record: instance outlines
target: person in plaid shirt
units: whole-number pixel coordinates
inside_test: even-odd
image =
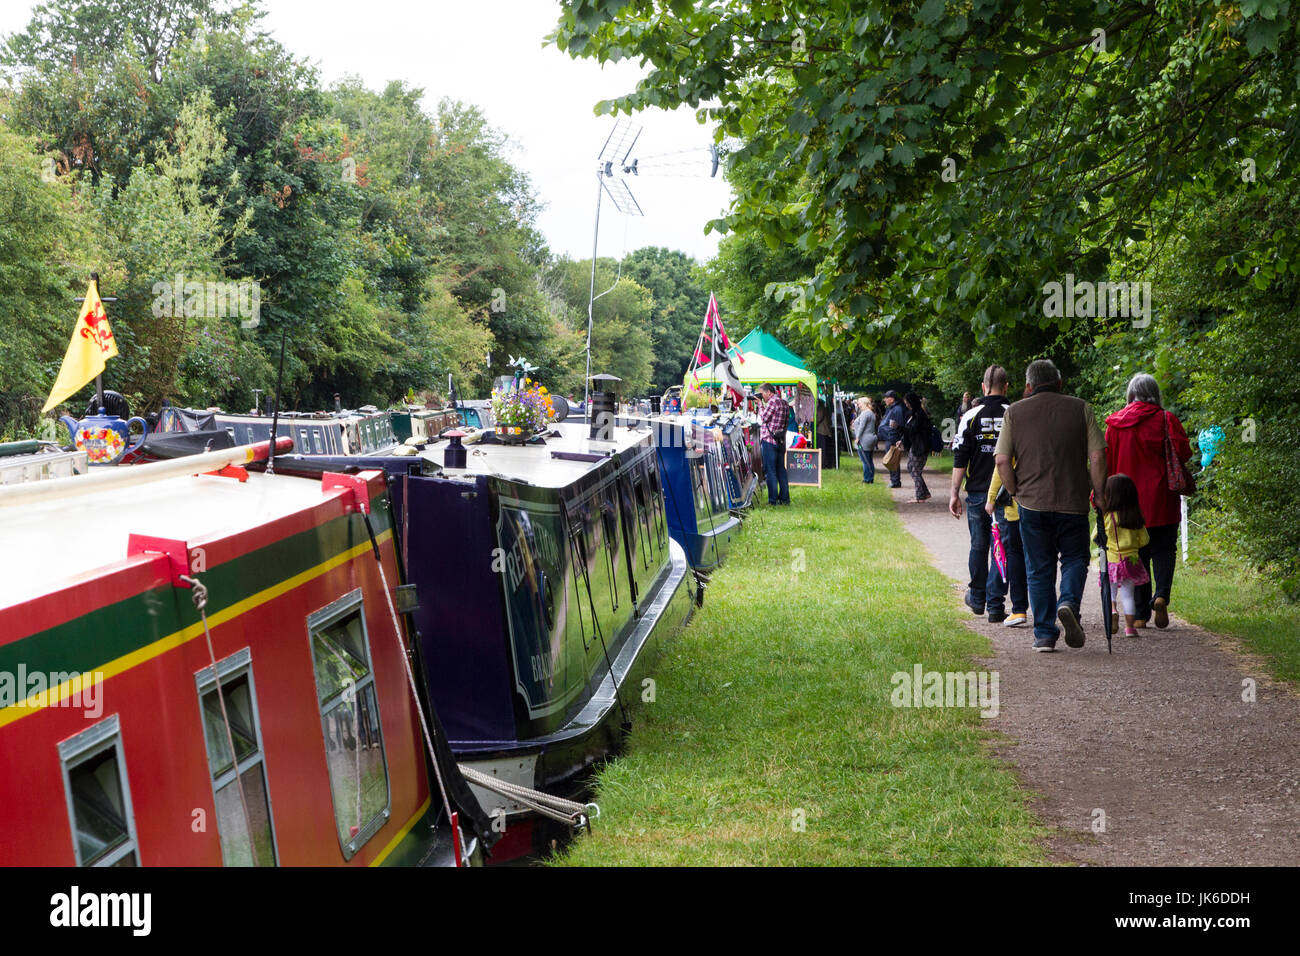
[[[786,430],[790,407],[780,396],[773,384],[765,383],[759,387],[764,400],[760,414],[761,430],[761,451],[768,492],[768,505],[790,505],[788,481],[785,460]]]

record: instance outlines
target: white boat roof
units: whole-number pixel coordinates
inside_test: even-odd
[[[322,500],[320,480],[250,473],[247,482],[211,475],[177,477],[140,485],[94,490],[83,495],[12,505],[0,509],[0,599],[0,607],[8,607],[64,587],[100,568],[127,558],[129,535],[140,534],[194,542],[244,531],[315,505]]]
[[[541,487],[565,487],[600,466],[600,461],[573,460],[553,457],[551,451],[585,454],[617,454],[641,444],[648,444],[652,433],[647,427],[637,430],[624,427],[615,427],[612,442],[594,441],[588,438],[590,427],[587,423],[560,423],[551,426],[560,436],[547,438],[545,445],[466,444],[467,464],[466,469],[444,468],[444,474],[450,477],[478,475],[497,476]],[[448,442],[439,441],[424,450],[420,456],[441,467]]]

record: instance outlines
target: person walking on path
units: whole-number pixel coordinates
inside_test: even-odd
[[[1053,652],[1063,627],[1067,646],[1083,647],[1086,637],[1079,620],[1084,585],[1090,557],[1088,512],[1090,489],[1098,501],[1102,501],[1106,474],[1106,442],[1088,402],[1061,393],[1061,374],[1051,360],[1035,360],[1026,369],[1026,398],[1007,407],[1004,413],[1003,426],[995,448],[996,464],[1005,488],[1017,503],[1026,563],[1028,589],[1034,620],[1034,651]],[[1058,563],[1060,568],[1059,602],[1056,588]]]
[[[1127,387],[1125,407],[1106,418],[1107,474],[1127,474],[1136,486],[1139,505],[1150,541],[1139,551],[1139,559],[1149,579],[1135,588],[1136,626],[1144,628],[1153,614],[1156,627],[1166,628],[1176,561],[1176,544],[1181,517],[1180,495],[1169,490],[1166,469],[1165,441],[1167,434],[1179,459],[1185,464],[1193,454],[1184,427],[1177,417],[1163,409],[1159,386],[1152,375],[1139,373],[1130,380]]]
[[[884,393],[885,410],[878,427],[878,436],[887,448],[899,443],[902,437],[902,427],[906,417],[905,411],[899,402],[897,393],[891,389]],[[901,468],[889,471],[889,483],[891,488],[901,488]]]
[[[904,401],[910,413],[903,424],[899,441],[908,455],[908,469],[914,484],[915,497],[912,503],[921,503],[928,500],[932,497],[924,478],[923,474],[930,447],[932,423],[925,411],[920,396],[914,392],[910,392],[905,395]]]
[[[760,416],[761,451],[766,479],[769,505],[790,505],[787,471],[785,461],[786,425],[790,411],[789,405],[781,398],[772,384],[764,383],[759,388],[764,400]]]
[[[992,539],[993,516],[984,509],[995,470],[995,447],[1003,425],[1008,379],[1005,368],[992,364],[985,372],[981,385],[982,396],[973,403],[959,421],[953,443],[954,458],[948,511],[959,520],[964,512],[961,491],[964,480],[966,495],[964,506],[970,539],[969,567],[970,577],[964,601],[974,614],[983,615],[987,607],[989,623],[1006,623],[1005,599],[1009,580],[1013,575],[1010,537],[1014,534],[1018,545],[1019,531],[1006,528],[1006,520],[998,519],[998,528],[1007,556],[1007,579],[1003,579],[993,558]],[[1013,610],[1023,623],[1028,604],[1024,581],[1023,552],[1016,546],[1020,565],[1017,575],[1021,593],[1018,608],[1016,596],[1012,597]]]
[[[1005,627],[1024,627],[1028,622],[1027,613],[1030,607],[1028,596],[1025,558],[1020,530],[1018,508],[1003,487],[1000,475],[995,466],[992,474],[984,508],[986,514],[997,523],[998,532],[1003,545],[1007,566],[1006,586],[1011,602],[1011,612],[1003,623]]]
[[[1140,549],[1148,543],[1149,539],[1140,508],[1137,486],[1128,475],[1120,473],[1110,476],[1106,483],[1102,517],[1107,551],[1107,565],[1100,573],[1107,576],[1118,597],[1125,619],[1127,637],[1138,637],[1135,615],[1135,589],[1143,585],[1149,586],[1150,579],[1138,556]]]
[[[869,398],[862,397],[856,400],[857,413],[852,422],[852,430],[859,457],[863,465],[863,483],[874,483],[874,464],[873,457],[877,439],[877,419]]]

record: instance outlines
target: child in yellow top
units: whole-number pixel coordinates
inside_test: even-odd
[[[993,472],[987,496],[986,511],[990,515],[994,514],[995,503],[1003,487],[1000,474],[996,468]],[[1004,507],[1004,516],[1007,521],[1019,521],[1018,508],[1013,498]],[[1014,459],[1012,464],[1014,468]]]
[[[1136,637],[1134,587],[1149,582],[1149,577],[1140,560],[1138,551],[1150,541],[1140,508],[1136,485],[1130,477],[1122,473],[1111,476],[1106,482],[1103,520],[1106,538],[1107,573],[1113,590],[1118,593],[1126,624],[1125,636]]]
[[[1002,495],[1003,485],[999,472],[995,467],[992,474],[985,507],[986,514],[996,519],[996,506],[1001,496],[1004,504],[1003,517],[1007,523],[1007,535],[1003,536],[1003,544],[1008,564],[1008,573],[1017,582],[1017,594],[1012,594],[1012,610],[1003,624],[1007,627],[1022,627],[1031,623],[1024,611],[1015,610],[1018,595],[1022,607],[1028,610],[1028,599],[1024,589],[1024,560],[1023,549],[1020,543],[1018,523],[1019,517],[1017,503],[1008,495]],[[1008,580],[1008,592],[1012,590]],[[1019,566],[1013,568],[1013,562]]]

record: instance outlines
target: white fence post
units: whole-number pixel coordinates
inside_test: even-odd
[[[1180,496],[1181,520],[1181,541],[1182,559],[1184,563],[1188,560],[1188,511],[1187,500],[1185,496]]]

